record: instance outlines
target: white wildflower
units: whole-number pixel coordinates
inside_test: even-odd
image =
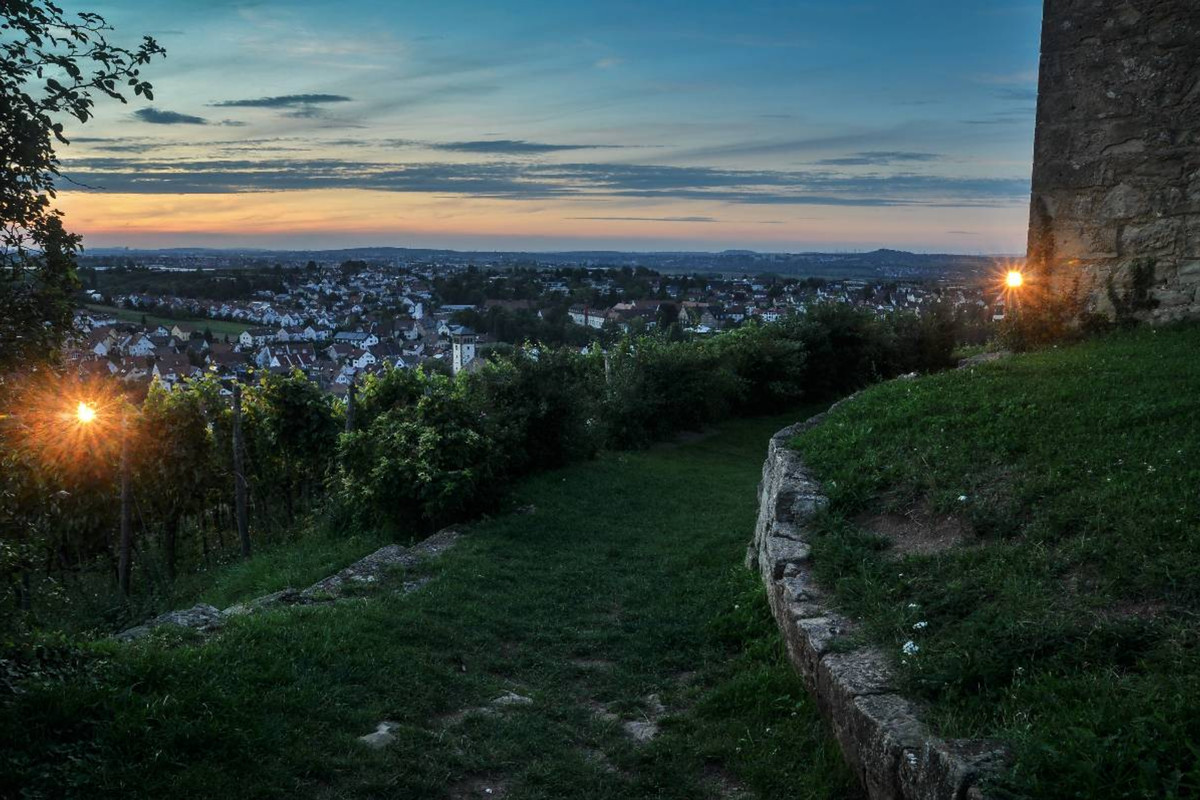
[[[928,621],[919,621],[913,625],[913,630],[920,630],[925,629],[928,625]]]
[[[918,604],[914,603],[909,603],[907,606],[908,609],[916,609],[918,608]]]
[[[902,647],[902,653],[911,656],[919,652],[920,648],[913,640],[908,640]]]
[[[959,502],[965,502],[969,499],[967,495],[961,495],[957,498]]]

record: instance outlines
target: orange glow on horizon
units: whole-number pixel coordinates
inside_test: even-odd
[[[1017,289],[1024,285],[1024,276],[1019,270],[1011,270],[1006,274],[1005,282],[1006,286],[1011,289]]]
[[[694,200],[677,200],[627,205],[596,199],[570,199],[552,203],[424,193],[393,193],[354,189],[320,189],[273,192],[193,194],[141,194],[62,191],[56,199],[70,229],[85,236],[85,246],[147,246],[146,237],[160,238],[160,247],[201,241],[200,246],[219,246],[226,237],[240,245],[259,239],[253,246],[280,246],[288,250],[290,238],[308,239],[327,236],[374,245],[381,239],[392,245],[466,248],[499,246],[508,238],[548,239],[546,247],[591,247],[593,243],[613,241],[612,249],[637,249],[643,239],[652,250],[665,241],[694,242],[695,249],[720,249],[737,246],[800,251],[814,243],[821,248],[899,246],[925,251],[944,234],[947,223],[942,208],[861,207],[774,209],[766,225],[760,208]],[[1013,249],[1006,245],[1027,223],[1028,208],[967,208],[959,211],[954,224],[979,232],[970,249],[997,252]],[[494,239],[491,244],[479,242],[481,237]]]

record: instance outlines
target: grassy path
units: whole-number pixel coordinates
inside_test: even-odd
[[[13,743],[0,765],[0,797],[20,785],[57,796],[73,781],[80,796],[211,797],[569,798],[854,797],[837,750],[786,662],[755,579],[740,566],[755,514],[755,490],[767,437],[792,417],[737,422],[700,441],[634,454],[617,454],[531,479],[520,487],[515,505],[534,504],[534,513],[507,515],[476,525],[458,548],[427,567],[428,586],[407,596],[394,591],[407,574],[374,589],[363,600],[239,619],[207,644],[166,636],[130,647],[103,646],[86,679],[50,680],[0,709],[0,740]],[[392,743],[375,751],[356,740],[385,719],[394,723]],[[650,742],[636,743],[623,723],[654,721],[660,730]],[[531,700],[475,714],[507,691]]]

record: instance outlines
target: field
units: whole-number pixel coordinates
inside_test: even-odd
[[[482,521],[443,559],[381,582],[354,601],[235,619],[212,640],[168,631],[134,645],[41,643],[30,651],[36,674],[22,678],[19,692],[0,693],[0,796],[162,797],[633,798],[844,798],[856,796],[852,779],[783,652],[757,579],[740,565],[755,517],[755,490],[769,434],[812,409],[783,417],[729,423],[707,438],[633,454],[619,453],[523,481],[511,502],[534,510]],[[223,604],[314,578],[353,557],[345,548],[311,539],[303,546],[276,548],[193,587],[195,596]],[[372,751],[356,740],[385,720],[396,723],[394,743]],[[621,721],[655,721],[660,735],[640,745],[623,732]],[[493,713],[471,713],[507,691],[531,699]],[[402,581],[431,578],[422,591],[397,593]]]
[[[242,323],[204,318],[190,317],[169,318],[143,313],[139,311],[92,303],[86,303],[82,306],[96,312],[110,314],[122,321],[138,323],[144,318],[147,324],[152,326],[163,325],[169,329],[176,324],[186,331],[202,331],[206,328],[210,329],[214,335],[221,337],[227,334],[231,337],[236,337],[244,330],[252,326]]]
[[[866,634],[894,653],[910,692],[928,701],[942,733],[949,736],[995,736],[1012,742],[1016,761],[992,796],[1049,798],[1182,797],[1200,793],[1200,448],[1200,328],[1192,326],[1114,334],[1093,341],[941,375],[880,385],[836,409],[826,421],[794,442],[825,483],[832,502],[814,546],[815,567],[847,613],[866,620]]]

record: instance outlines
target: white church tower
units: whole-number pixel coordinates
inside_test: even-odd
[[[476,334],[465,329],[461,329],[451,335],[453,351],[452,371],[456,375],[465,369],[476,359]]]

